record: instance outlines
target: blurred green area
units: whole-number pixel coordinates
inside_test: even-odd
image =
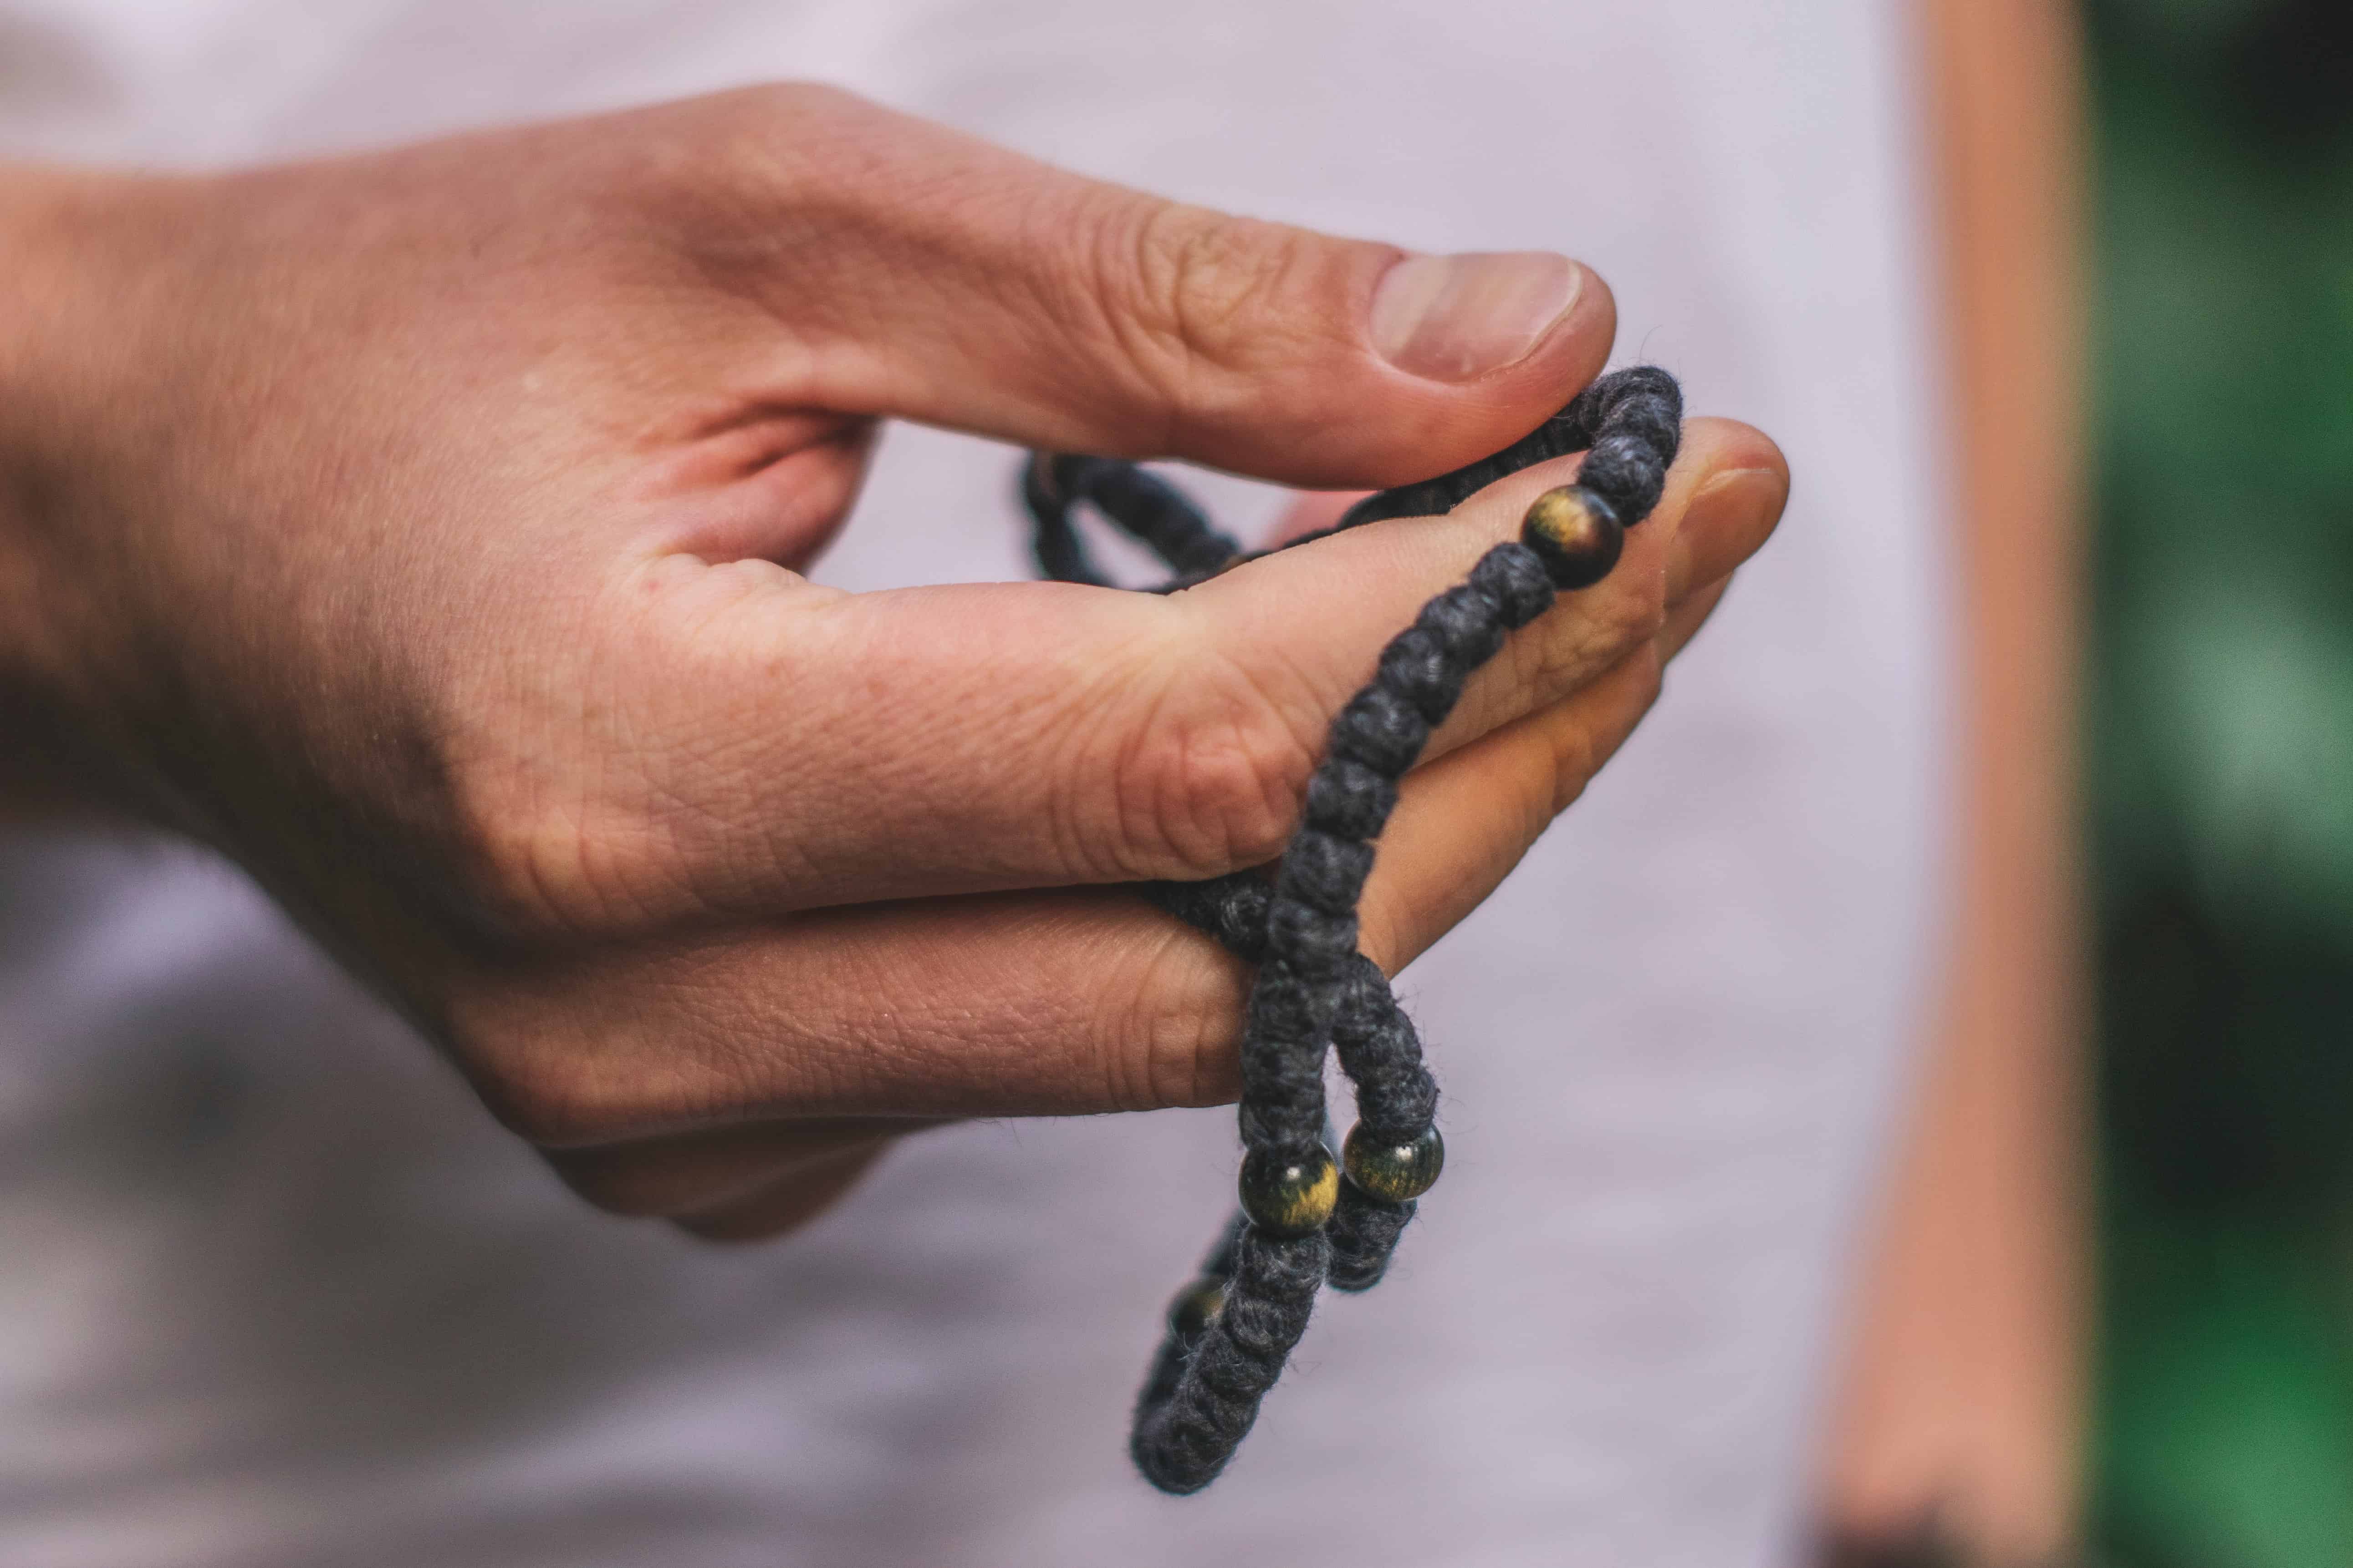
[[[2097,509],[2088,712],[2088,814],[2097,918],[2105,1280],[2092,1531],[2100,1556],[2121,1568],[2353,1568],[2353,0],[2101,0],[2088,8],[2094,147],[2094,464]]]

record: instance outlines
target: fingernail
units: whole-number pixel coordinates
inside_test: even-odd
[[[1377,288],[1371,309],[1370,333],[1377,351],[1397,368],[1415,376],[1447,382],[1468,380],[1517,362],[1528,354],[1573,305],[1581,290],[1584,271],[1564,256],[1542,252],[1413,256],[1393,266]]]
[[[1678,602],[1702,584],[1693,581],[1700,566],[1699,554],[1704,548],[1712,569],[1718,556],[1727,553],[1727,540],[1746,540],[1766,531],[1777,520],[1788,498],[1788,480],[1778,469],[1749,467],[1715,474],[1694,492],[1680,523],[1670,553],[1667,587],[1671,602]],[[1707,581],[1713,582],[1725,572],[1712,570]],[[1715,537],[1700,538],[1702,531]]]

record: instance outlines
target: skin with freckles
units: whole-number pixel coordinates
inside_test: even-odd
[[[0,314],[0,719],[31,741],[0,763],[17,811],[103,807],[179,826],[226,849],[451,1056],[491,1108],[595,1203],[733,1238],[784,1230],[839,1197],[892,1137],[947,1119],[1131,1110],[1231,1099],[1243,974],[1217,947],[1112,884],[1225,873],[1278,853],[1329,721],[1391,637],[1577,465],[1529,468],[1440,519],[1398,519],[1302,546],[1166,598],[1047,583],[844,594],[801,574],[850,513],[877,420],[908,417],[1053,449],[1187,458],[1313,489],[1385,486],[1459,466],[1531,429],[1600,370],[1615,322],[1603,282],[1557,256],[1430,258],[1186,207],[1070,175],[829,90],[787,86],[304,165],[170,180],[51,169],[0,172],[0,263],[20,285]],[[1476,907],[1656,698],[1662,669],[1780,515],[1788,478],[1771,441],[1741,425],[1695,419],[1659,508],[1606,584],[1567,598],[1484,668],[1405,787],[1363,906],[1365,951],[1394,972]]]

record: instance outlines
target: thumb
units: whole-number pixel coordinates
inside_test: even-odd
[[[765,90],[765,219],[794,242],[730,251],[790,336],[807,398],[839,412],[899,416],[1042,447],[1134,457],[1178,457],[1306,487],[1388,486],[1457,467],[1525,434],[1599,372],[1615,330],[1614,301],[1597,274],[1547,252],[1427,256],[1177,204],[1077,175],[827,89]]]

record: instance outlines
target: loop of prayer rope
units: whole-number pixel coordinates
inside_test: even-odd
[[[1385,519],[1443,514],[1497,479],[1549,458],[1587,454],[1575,482],[1545,492],[1526,510],[1519,539],[1493,546],[1461,583],[1439,595],[1380,653],[1372,680],[1339,711],[1306,793],[1301,822],[1270,879],[1255,869],[1198,882],[1145,884],[1141,893],[1256,966],[1241,1047],[1240,1206],[1193,1281],[1177,1293],[1137,1405],[1130,1452],[1145,1479],[1166,1492],[1193,1493],[1215,1479],[1236,1450],[1303,1331],[1322,1284],[1354,1292],[1376,1285],[1445,1157],[1434,1119],[1439,1096],[1414,1028],[1380,969],[1357,951],[1357,903],[1401,781],[1477,669],[1558,596],[1599,583],[1617,563],[1627,530],[1656,506],[1681,437],[1681,389],[1666,372],[1642,365],[1604,375],[1536,430],[1490,457],[1434,479],[1379,492],[1355,505],[1335,526],[1279,548]],[[1176,575],[1154,591],[1174,592],[1251,558],[1176,487],[1126,461],[1037,452],[1022,478],[1039,567],[1051,579],[1105,585],[1073,523],[1082,502],[1153,550]],[[1358,1119],[1335,1160],[1323,1087],[1327,1051],[1353,1083]]]

